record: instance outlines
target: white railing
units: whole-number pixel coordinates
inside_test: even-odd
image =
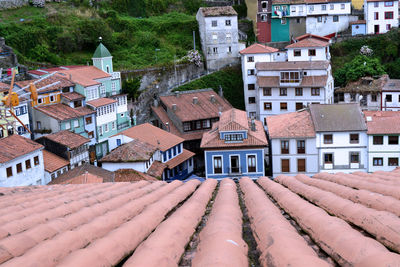
[[[112,75],[112,79],[120,79],[120,72],[113,72]]]

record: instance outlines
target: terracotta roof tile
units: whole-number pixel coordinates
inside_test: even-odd
[[[95,113],[95,111],[90,109],[86,107],[73,108],[65,104],[59,103],[50,105],[42,106],[36,106],[33,108],[55,119],[60,121],[69,120]]]
[[[100,98],[86,102],[87,105],[90,105],[96,108],[99,107],[106,105],[107,105],[118,102],[117,101],[117,100],[110,98]]]
[[[80,175],[67,180],[62,181],[57,184],[88,184],[99,183],[103,183],[103,178],[87,172]]]
[[[148,161],[157,150],[157,148],[149,144],[139,140],[140,139],[135,139],[135,140],[117,147],[108,154],[101,159],[101,162],[131,162]]]
[[[385,91],[400,91],[400,79],[388,79],[384,86],[383,86],[382,90]]]
[[[229,109],[232,107],[228,101],[224,98],[220,97],[216,92],[211,89],[204,90],[204,89],[190,91],[176,92],[173,94],[165,96],[160,96],[161,102],[171,111],[174,104],[176,105],[176,109],[174,112],[175,116],[182,122],[189,121],[205,119],[214,118],[219,116],[219,111],[224,111]],[[195,97],[197,97],[197,104],[193,103]],[[212,96],[214,96],[214,100],[211,100]]]
[[[68,181],[85,173],[89,173],[102,178],[104,183],[109,182],[113,182],[114,180],[114,173],[99,167],[86,163],[73,169],[68,171],[49,183],[50,184],[63,184],[68,183]]]
[[[400,112],[392,111],[363,111],[367,126],[367,134],[400,134]]]
[[[303,110],[295,112],[266,117],[267,122],[268,132],[270,138],[306,138],[315,137],[314,125],[313,124],[309,110]]]
[[[35,86],[38,90],[39,93],[45,93],[50,91],[61,90],[66,87],[71,87],[75,85],[75,84],[66,78],[65,77],[61,77],[55,74],[42,80],[41,81],[36,83]],[[34,82],[38,80],[39,79],[34,79],[32,80],[28,80],[15,82],[15,84],[21,88],[22,88],[29,85],[29,84]],[[58,83],[54,85],[53,85],[42,90],[40,88],[53,84],[54,83]]]
[[[10,85],[0,82],[0,92],[8,91],[10,87]]]
[[[141,172],[131,169],[121,169],[117,171],[115,171],[115,182],[135,182],[143,180],[148,181],[158,181],[157,179],[151,176]]]
[[[348,23],[352,25],[353,24],[366,24],[366,21],[364,20],[359,20],[355,21],[352,21]]]
[[[289,45],[285,47],[286,49],[291,48],[295,48],[312,47],[325,47],[329,45],[329,41],[323,41],[319,39],[309,38],[307,38]]]
[[[40,144],[31,140],[16,134],[0,139],[0,163],[4,163],[22,156],[35,151],[43,148],[44,147]]]
[[[185,140],[173,134],[163,130],[148,123],[144,123],[130,128],[116,135],[124,135],[129,137],[133,139],[137,139],[141,141],[149,144],[160,149],[161,151],[165,151],[172,147],[181,143]]]
[[[66,160],[46,150],[43,150],[43,156],[45,172],[46,171],[50,173],[54,172],[60,169],[69,165],[69,161]]]
[[[326,70],[330,64],[329,61],[297,61],[295,62],[257,62],[256,64],[256,68],[258,71],[267,70]]]
[[[278,49],[261,44],[256,43],[244,49],[239,52],[241,54],[261,54],[277,52],[279,51]]]
[[[375,79],[371,77],[363,77],[361,78],[357,81],[352,82],[348,82],[346,86],[344,87],[335,89],[335,93],[338,92],[352,92],[356,93],[357,92],[361,93],[366,92],[366,93],[370,92],[374,92],[376,93],[380,92],[385,84],[389,78],[388,75],[382,75],[379,79]]]
[[[59,132],[47,135],[41,138],[45,138],[53,141],[54,142],[58,143],[67,147],[70,149],[74,149],[79,147],[91,141],[87,138],[78,134],[71,132],[67,130],[64,130]]]
[[[185,161],[191,158],[196,154],[188,150],[184,149],[183,149],[182,153],[178,155],[170,160],[164,163],[167,165],[168,169],[172,169]]]
[[[322,75],[324,76],[303,76],[303,77],[299,86],[296,85],[295,87],[300,87],[298,86],[305,87],[323,87],[326,85],[328,77],[327,75]],[[279,76],[257,76],[257,83],[259,87],[280,87],[280,81]]]
[[[71,101],[83,99],[85,99],[85,96],[79,93],[75,92],[68,92],[66,93],[62,93],[61,96]]]
[[[147,169],[147,174],[151,175],[152,177],[161,178],[164,171],[167,167],[167,165],[166,164],[159,161],[154,161],[148,170]]]
[[[232,6],[217,6],[215,7],[200,7],[199,11],[206,17],[223,16],[237,16],[237,12],[234,10]]]
[[[104,78],[111,77],[111,75],[101,70],[94,66],[80,66],[78,67],[66,70],[59,70],[58,73],[69,79],[75,83],[79,84],[85,87],[95,85],[97,85],[102,84],[96,79],[100,79]]]

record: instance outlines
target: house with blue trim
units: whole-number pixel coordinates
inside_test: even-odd
[[[215,122],[209,132],[204,133],[201,144],[201,148],[204,149],[205,161],[205,168],[206,178],[210,178],[221,179],[226,177],[239,178],[243,176],[248,176],[254,178],[264,176],[265,171],[264,156],[268,143],[262,122],[248,118],[246,112],[236,109],[231,109],[221,114],[219,122]]]

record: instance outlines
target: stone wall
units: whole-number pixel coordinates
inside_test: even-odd
[[[29,0],[0,0],[0,10],[11,9],[21,7],[29,4]]]
[[[130,105],[129,109],[133,109],[136,116],[137,125],[151,120],[151,107],[160,94],[163,94],[169,92],[173,89],[183,84],[207,74],[203,66],[198,67],[193,64],[183,64],[169,67],[141,69],[137,70],[121,71],[121,79],[123,80],[131,78],[141,77],[141,85],[139,89],[141,93],[137,100]]]

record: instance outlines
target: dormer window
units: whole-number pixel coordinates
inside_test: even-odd
[[[280,82],[283,83],[299,83],[300,81],[300,73],[298,72],[281,72],[280,74],[281,78]]]
[[[225,134],[225,141],[243,141],[243,134]]]
[[[268,2],[266,1],[262,1],[261,3],[262,9],[267,9]]]

